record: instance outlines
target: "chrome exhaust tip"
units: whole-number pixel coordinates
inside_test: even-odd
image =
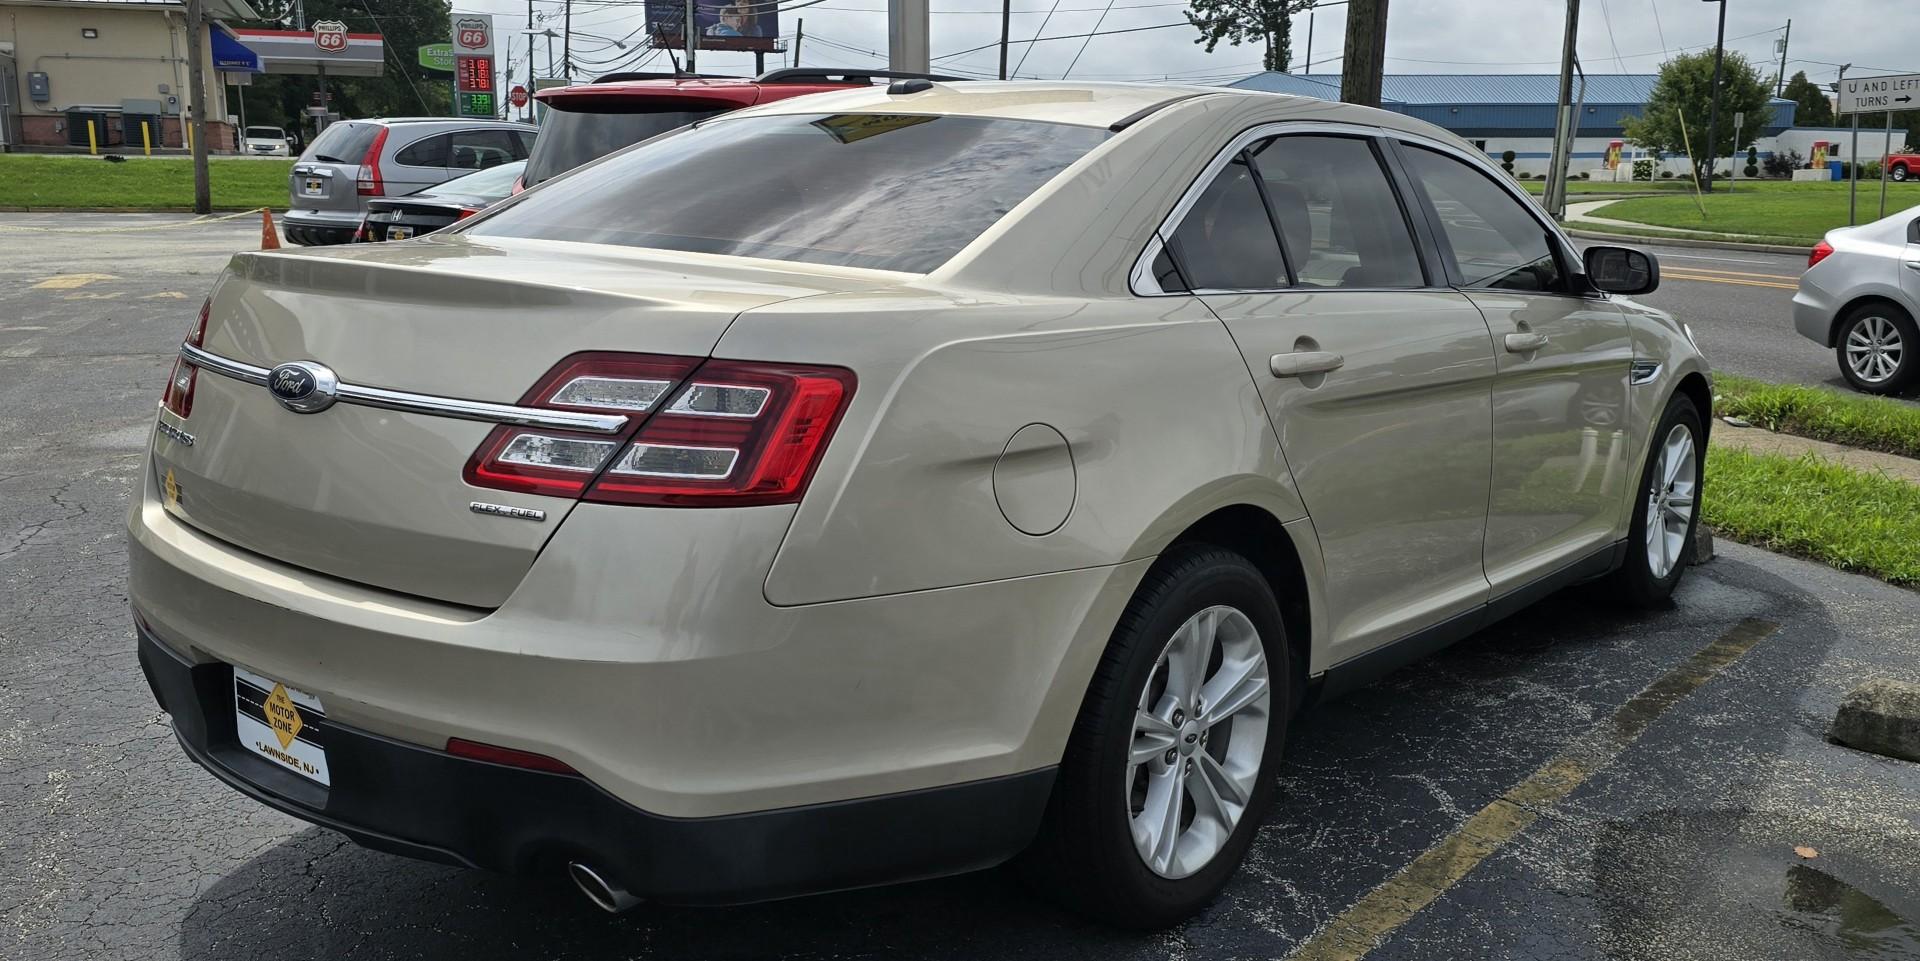
[[[609,913],[618,914],[632,909],[640,903],[640,898],[609,882],[587,865],[577,862],[569,862],[567,868],[569,876],[584,895],[596,906]]]

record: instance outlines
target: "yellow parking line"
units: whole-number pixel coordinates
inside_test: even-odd
[[[1689,264],[1675,266],[1669,269],[1678,272],[1747,278],[1756,278],[1795,282],[1799,279],[1798,275],[1786,275],[1728,270],[1700,267]]]
[[[1526,779],[1472,816],[1459,828],[1327,924],[1290,957],[1296,961],[1357,961],[1561,800],[1624,752],[1663,713],[1726,669],[1779,628],[1776,623],[1746,618],[1632,698],[1606,723],[1594,728]]]
[[[1662,271],[1662,278],[1769,288],[1788,290],[1798,290],[1798,283],[1784,283],[1695,274],[1690,271],[1681,271],[1669,269]]]

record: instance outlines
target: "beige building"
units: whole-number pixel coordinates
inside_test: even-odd
[[[156,149],[184,149],[181,117],[189,103],[188,39],[183,0],[0,0],[0,144],[8,149],[88,146],[88,119],[99,148],[142,150],[142,126]],[[214,68],[212,32],[217,19],[252,19],[258,16],[243,0],[205,0],[209,28],[198,39],[206,65],[205,85],[208,146],[214,152],[234,151],[234,125],[227,106],[226,78]]]

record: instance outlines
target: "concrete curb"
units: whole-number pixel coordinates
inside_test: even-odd
[[[1756,244],[1703,240],[1681,236],[1663,237],[1604,233],[1583,228],[1565,227],[1565,233],[1576,238],[1599,240],[1626,245],[1657,245],[1690,248],[1805,255],[1811,246],[1794,246],[1774,244]]]

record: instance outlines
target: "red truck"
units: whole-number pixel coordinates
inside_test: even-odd
[[[1888,155],[1884,160],[1889,178],[1898,182],[1903,182],[1913,178],[1920,178],[1920,153],[1899,153]]]

